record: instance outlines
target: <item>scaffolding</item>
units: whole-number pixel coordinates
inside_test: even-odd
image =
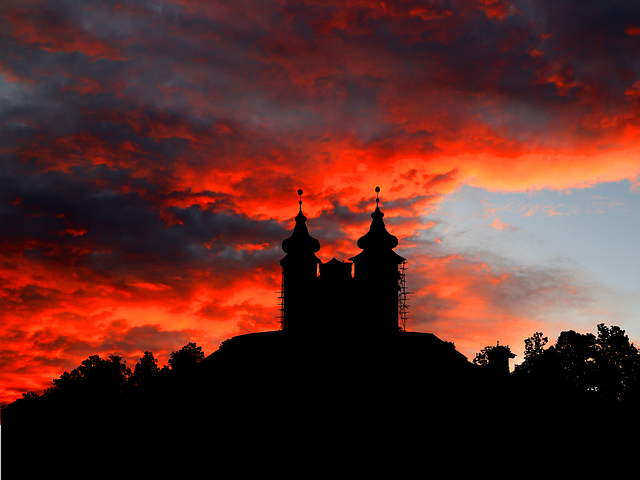
[[[284,309],[284,292],[285,284],[284,271],[284,267],[282,267],[282,271],[281,286],[280,291],[275,293],[279,293],[278,300],[279,298],[279,315],[276,317],[279,318],[280,324],[279,330],[284,330],[284,318],[285,314]]]
[[[406,281],[406,272],[408,269],[407,262],[403,261],[399,267],[398,276],[398,307],[399,323],[402,331],[406,331],[406,325],[409,310],[408,297],[412,292],[407,292]]]

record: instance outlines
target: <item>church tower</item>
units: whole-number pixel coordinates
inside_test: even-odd
[[[378,194],[380,189],[376,186],[376,210],[371,214],[372,220],[369,232],[359,239],[356,245],[364,251],[349,259],[354,263],[354,278],[358,303],[358,316],[363,320],[362,329],[373,333],[392,334],[398,331],[398,308],[400,272],[398,266],[406,260],[392,250],[398,245],[398,238],[387,232],[383,219],[384,213],[380,211]]]
[[[318,327],[314,312],[316,312],[318,281],[318,266],[321,262],[314,254],[320,250],[320,244],[318,240],[310,236],[306,223],[307,218],[303,215],[301,207],[302,203],[301,196],[304,191],[298,190],[300,210],[295,219],[295,226],[292,235],[282,242],[282,249],[287,255],[279,261],[283,269],[283,287],[282,296],[284,301],[282,327],[284,331],[304,332]]]

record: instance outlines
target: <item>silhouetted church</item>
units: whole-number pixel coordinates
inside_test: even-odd
[[[408,332],[404,327],[404,278],[405,258],[394,252],[399,240],[387,231],[378,200],[372,215],[369,230],[356,242],[361,252],[345,261],[332,259],[324,263],[316,255],[320,250],[320,242],[309,234],[301,200],[292,235],[281,243],[286,255],[280,261],[282,269],[281,329],[234,336],[199,364],[201,378],[215,379],[215,383],[201,386],[205,391],[193,395],[203,406],[189,406],[192,411],[208,411],[209,402],[215,399],[223,411],[251,412],[258,398],[261,411],[270,414],[245,418],[243,424],[251,431],[271,432],[280,429],[283,421],[300,426],[304,433],[296,433],[290,438],[315,438],[316,432],[324,432],[318,439],[328,434],[333,446],[347,440],[334,436],[337,431],[351,431],[366,443],[398,420],[397,414],[408,404],[416,405],[426,416],[397,424],[399,431],[427,421],[421,428],[435,432],[434,445],[442,440],[442,435],[458,434],[452,423],[473,429],[475,412],[469,408],[469,398],[474,397],[475,408],[497,404],[487,395],[480,369],[454,348],[454,344],[440,339],[432,333]],[[338,450],[349,451],[353,446],[344,444]],[[387,431],[383,442],[396,437]],[[295,446],[306,452],[305,441]],[[485,408],[482,419],[490,418]],[[219,421],[212,415],[211,422]]]
[[[399,317],[403,314],[401,306],[406,298],[406,291],[402,282],[404,270],[399,268],[406,260],[392,250],[398,245],[398,239],[387,231],[383,220],[384,214],[380,210],[377,197],[369,231],[357,241],[357,246],[364,250],[346,262],[333,259],[324,264],[315,254],[320,250],[320,242],[311,236],[306,225],[306,218],[302,211],[302,200],[299,201],[300,207],[293,234],[282,242],[282,248],[287,255],[280,261],[283,272],[281,299],[281,329],[288,332],[307,333],[319,327],[319,322],[326,318],[345,333],[378,334],[395,334],[399,328]]]
[[[476,367],[449,342],[443,341],[431,333],[409,332],[404,329],[407,311],[405,278],[406,260],[393,251],[399,240],[387,231],[377,197],[369,231],[356,242],[362,251],[347,261],[330,260],[324,264],[316,255],[320,248],[320,242],[311,236],[307,227],[300,198],[293,234],[281,243],[286,255],[280,261],[282,272],[280,330],[235,336],[203,361],[204,365],[218,365],[219,370],[227,369],[229,373],[258,383],[275,379],[326,376],[349,383],[354,376],[361,379],[369,378],[373,384],[381,384],[383,376],[389,381],[400,382],[418,374],[432,382],[459,382],[475,371]]]

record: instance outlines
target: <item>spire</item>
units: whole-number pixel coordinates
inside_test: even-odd
[[[375,250],[394,249],[398,244],[398,239],[387,232],[383,219],[384,215],[379,208],[379,202],[378,193],[380,192],[380,188],[376,186],[376,209],[371,215],[372,219],[373,219],[368,233],[359,239],[357,243],[358,247],[364,250]]]
[[[313,253],[318,252],[320,248],[320,244],[318,240],[310,236],[306,223],[307,218],[303,215],[301,206],[302,202],[301,197],[304,192],[300,188],[297,192],[300,197],[299,204],[299,212],[295,219],[296,223],[292,235],[283,241],[282,244],[283,251],[287,253]]]
[[[300,216],[300,215],[304,217],[304,216],[302,213],[301,207],[302,203],[301,196],[302,198],[303,191],[302,189],[298,189],[297,193],[299,196],[299,212],[298,216]],[[306,217],[305,220],[306,222]]]

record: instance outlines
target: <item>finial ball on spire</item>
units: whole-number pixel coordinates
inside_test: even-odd
[[[376,193],[379,193],[380,191],[380,187],[378,186],[377,185],[375,189]]]
[[[298,189],[297,193],[298,195],[302,195],[303,194],[303,190],[302,189]]]

